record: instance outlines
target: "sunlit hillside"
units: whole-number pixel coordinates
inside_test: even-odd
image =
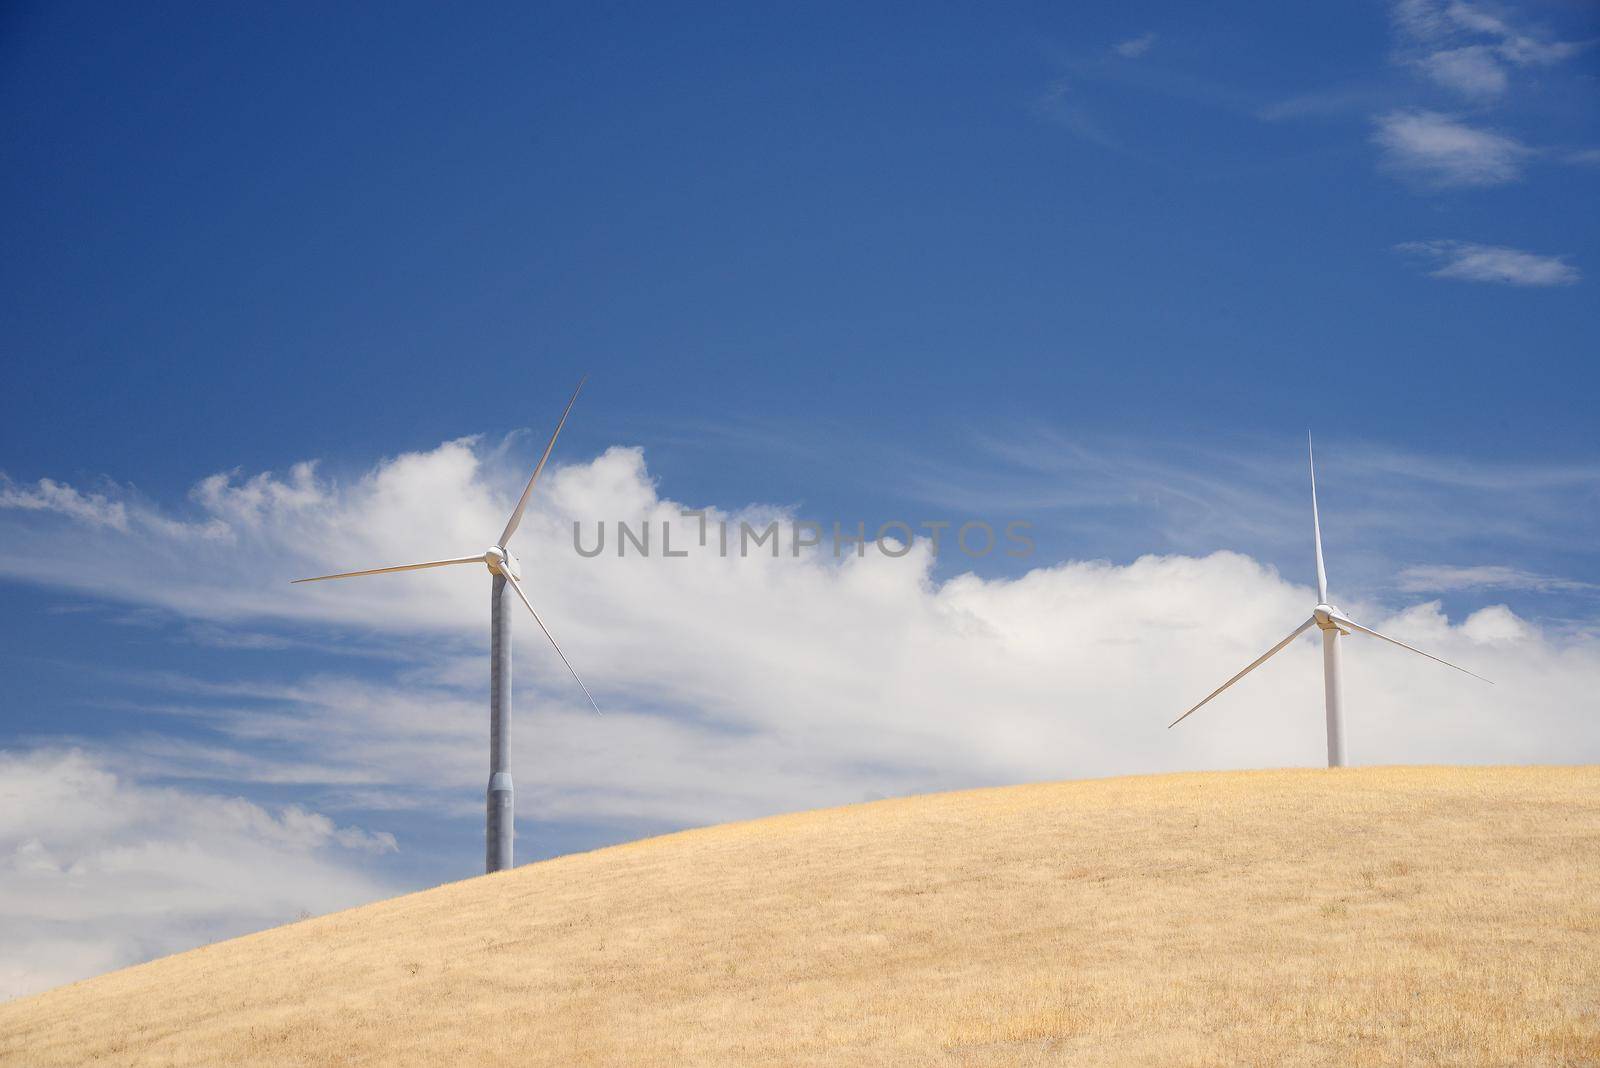
[[[1600,767],[1492,769],[1416,768],[1179,775],[1041,785],[894,800],[693,831],[533,865],[237,939],[0,1006],[0,1065],[670,1065],[1329,1064],[1456,1063],[1555,1065],[1600,1063]]]

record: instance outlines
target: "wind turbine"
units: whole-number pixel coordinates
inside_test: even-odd
[[[1215,698],[1290,644],[1301,634],[1315,624],[1322,632],[1328,761],[1328,767],[1343,767],[1346,761],[1344,740],[1339,638],[1356,631],[1378,638],[1486,682],[1483,677],[1351,620],[1337,607],[1329,603],[1316,497],[1314,459],[1308,434],[1308,458],[1310,462],[1318,601],[1310,617],[1282,640],[1169,725],[1169,729]]]
[[[520,565],[507,546],[518,528],[536,483],[586,379],[579,382],[499,539],[480,555],[355,571],[294,580],[303,583],[467,564],[484,564],[493,576],[490,615],[490,776],[487,792],[486,833],[486,872],[495,872],[513,866],[514,821],[514,788],[509,766],[511,702],[511,602],[505,591],[510,590],[520,599],[588,699],[597,715],[600,709],[533,606],[522,585]]]

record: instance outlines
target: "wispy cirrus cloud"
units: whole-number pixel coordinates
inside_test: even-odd
[[[1490,49],[1480,46],[1469,46],[1430,53],[1416,61],[1418,67],[1437,83],[1468,97],[1495,97],[1506,91],[1509,81],[1504,69]]]
[[[1034,113],[1047,121],[1064,128],[1084,139],[1105,147],[1114,147],[1116,142],[1094,116],[1084,97],[1080,86],[1071,77],[1061,77],[1052,82],[1033,102]]]
[[[1522,178],[1524,164],[1534,151],[1511,136],[1472,126],[1452,116],[1423,109],[1399,109],[1377,117],[1373,140],[1383,150],[1385,166],[1403,176],[1432,187],[1483,187],[1509,184]]]
[[[1153,32],[1148,32],[1139,36],[1119,42],[1113,47],[1113,51],[1118,55],[1128,59],[1138,58],[1146,54],[1156,42],[1157,34]]]
[[[1428,593],[1492,590],[1520,590],[1540,592],[1561,591],[1576,592],[1600,590],[1596,584],[1541,574],[1514,567],[1498,565],[1452,566],[1444,565],[1423,565],[1404,568],[1398,578],[1397,588],[1403,592]]]
[[[1580,282],[1581,272],[1562,256],[1543,255],[1507,247],[1486,245],[1469,242],[1442,241],[1408,242],[1395,246],[1396,251],[1426,259],[1435,265],[1430,275],[1437,278],[1528,287],[1568,286]]]
[[[1138,526],[1161,549],[1199,554],[1221,546],[1244,547],[1255,555],[1296,557],[1303,550],[1309,508],[1304,444],[1248,439],[1214,446],[1192,441],[1180,458],[1141,441],[1077,437],[1046,426],[1018,427],[1003,436],[982,436],[970,462],[929,462],[910,455],[903,459],[907,491],[933,504],[1038,517],[1040,526],[1068,525],[1080,541],[1096,526],[1110,527],[1109,546],[1123,540],[1128,526]],[[1323,443],[1319,437],[1319,471],[1323,480],[1324,534],[1384,548],[1390,559],[1417,559],[1424,546],[1444,556],[1477,551],[1481,540],[1536,556],[1588,553],[1600,485],[1600,461],[1555,463],[1497,462],[1437,456],[1355,442]],[[1419,511],[1430,516],[1425,528],[1415,521]],[[1384,563],[1385,579],[1397,568]]]
[[[1454,0],[1397,0],[1390,8],[1394,47],[1392,60],[1480,111],[1498,103],[1512,90],[1517,74],[1527,77],[1536,68],[1551,68],[1587,49],[1593,41],[1564,40],[1520,17],[1511,7]],[[1401,106],[1375,114],[1373,140],[1382,151],[1382,167],[1425,189],[1493,187],[1520,181],[1527,164],[1536,157],[1555,162],[1577,162],[1571,153],[1553,145],[1534,146],[1517,136],[1426,106]]]
[[[1412,67],[1438,86],[1473,100],[1493,99],[1508,91],[1511,70],[1552,66],[1580,53],[1589,42],[1560,41],[1538,27],[1522,27],[1508,10],[1457,0],[1397,0],[1390,12],[1397,39],[1397,61]]]
[[[1369,111],[1390,101],[1392,97],[1380,86],[1361,83],[1302,93],[1276,100],[1253,108],[1253,114],[1262,121],[1275,122],[1314,118],[1328,118]]]

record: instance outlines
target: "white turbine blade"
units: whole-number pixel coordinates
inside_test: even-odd
[[[1492,681],[1431,654],[1415,648],[1405,643],[1359,624],[1343,616],[1330,614],[1330,619],[1343,626],[1389,642],[1407,650],[1469,675],[1492,685]]]
[[[1201,701],[1171,723],[1169,729],[1209,702],[1287,646],[1302,633],[1316,622],[1313,618],[1303,623],[1285,638],[1222,685]]]
[[[498,544],[502,548],[506,547],[519,525],[534,487],[570,412],[586,380],[585,376],[580,380],[561,417],[544,451],[511,516]]]
[[[387,573],[418,570],[462,564],[485,563],[484,555],[440,560],[319,576],[295,580],[291,580],[291,584],[303,583]]]
[[[583,691],[597,714],[601,714],[597,704],[585,685],[534,608],[518,580],[506,573],[507,582],[514,590],[532,615],[535,621]]]
[[[1320,523],[1317,504],[1314,459],[1314,454],[1312,450],[1310,433],[1308,431],[1308,456],[1310,468],[1314,527],[1318,604],[1326,604],[1328,595],[1326,574],[1320,531]]]

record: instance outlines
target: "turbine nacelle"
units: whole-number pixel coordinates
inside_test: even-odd
[[[1346,636],[1351,632],[1338,624],[1337,620],[1343,618],[1344,613],[1336,606],[1325,603],[1320,603],[1313,609],[1312,617],[1318,627],[1325,631],[1334,630]]]
[[[499,546],[491,546],[484,554],[483,561],[492,573],[507,575],[511,579],[520,581],[522,577],[518,561],[509,551]]]

